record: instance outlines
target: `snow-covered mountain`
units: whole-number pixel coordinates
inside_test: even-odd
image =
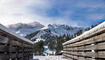
[[[37,22],[33,22],[31,23],[26,23],[28,24],[24,23],[20,23],[9,25],[8,28],[12,30],[18,34],[22,36],[26,36],[26,35],[39,30],[40,29],[44,27],[45,26]]]
[[[66,36],[67,34],[71,35],[75,33],[79,30],[83,28],[78,27],[74,27],[67,25],[54,24],[50,24],[47,26],[45,26],[37,22],[33,22],[31,23],[26,23],[28,24],[24,23],[20,23],[9,25],[8,28],[12,30],[18,34],[22,35],[20,36],[25,36],[31,40],[33,41],[37,41],[36,42],[41,40],[45,40],[51,37],[57,36],[61,36],[65,34]]]
[[[72,35],[78,31],[82,29],[83,30],[82,28],[78,27],[74,27],[67,25],[52,24],[50,24],[47,26],[45,26],[37,22],[35,22],[26,24],[21,23],[10,25],[7,27],[12,30],[18,34],[21,34],[19,35],[24,36],[34,42],[35,42],[35,43],[40,41],[41,40],[46,41],[43,43],[45,43],[43,55],[44,53],[44,55],[54,53],[56,52],[56,49],[55,48],[51,50],[51,49],[48,48],[49,45],[48,45],[53,38],[55,42],[58,42],[56,40],[56,36],[71,35]],[[56,47],[58,45],[55,43],[54,43]]]
[[[75,33],[79,30],[83,28],[69,26],[67,25],[62,25],[52,24],[54,25],[49,24],[49,25],[44,27],[39,30],[28,35],[26,36],[33,41],[37,41],[36,42],[40,40],[45,40],[51,37],[57,36],[61,36],[65,34],[65,35],[69,34],[67,35],[71,35]]]

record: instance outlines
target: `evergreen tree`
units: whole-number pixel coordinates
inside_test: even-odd
[[[56,46],[55,41],[51,40],[50,40],[48,44],[48,48],[51,50],[55,49],[55,44]]]
[[[99,24],[94,24],[96,25],[92,25],[91,28],[93,28],[97,26]]]
[[[44,42],[42,41],[38,41],[40,42],[35,43],[33,49],[34,53],[40,55],[42,55],[44,50],[44,46],[43,48],[44,44]]]
[[[84,30],[87,31],[91,29],[92,28],[88,27]]]
[[[57,40],[56,52],[56,54],[60,53],[61,51],[62,49],[63,51],[63,48],[61,40]]]

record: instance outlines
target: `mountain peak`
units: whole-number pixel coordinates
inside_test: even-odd
[[[38,25],[42,25],[44,28],[44,25],[43,25],[38,22],[34,22],[36,21],[26,24],[32,26],[33,26],[33,27]]]
[[[39,30],[28,35],[26,36],[31,36],[28,38],[32,40],[33,41],[34,41],[38,39],[46,40],[47,39],[51,37],[57,36],[68,35],[72,35],[81,29],[82,28],[76,27],[74,27],[66,25],[62,25],[58,24],[60,25],[54,24],[49,24],[49,25],[44,27]]]
[[[8,28],[21,35],[22,36],[24,36],[31,33],[36,31],[44,27],[44,25],[43,25],[38,22],[32,22],[30,23],[20,23],[9,25]]]

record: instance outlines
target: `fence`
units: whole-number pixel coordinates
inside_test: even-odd
[[[105,60],[105,29],[103,26],[103,28],[96,31],[94,31],[94,34],[90,33],[90,35],[84,38],[83,39],[84,36],[81,37],[83,38],[78,38],[78,40],[73,39],[75,40],[73,41],[67,41],[69,42],[65,44],[64,42],[63,46],[64,54],[63,54],[65,58],[67,58],[69,60]]]

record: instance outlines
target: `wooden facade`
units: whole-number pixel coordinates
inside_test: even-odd
[[[89,36],[88,34],[88,36],[84,38],[84,36],[81,37],[83,38],[80,38],[77,40],[74,39],[74,41],[71,41],[65,44],[63,44],[63,48],[64,54],[63,54],[65,58],[67,58],[69,60],[105,60],[105,28],[103,25],[101,30],[101,28],[100,28],[92,33],[91,32]]]
[[[25,37],[24,39],[18,36],[17,38],[17,35],[9,33],[11,32],[9,30],[9,32],[5,30],[1,29],[0,30],[0,60],[30,60],[28,59],[32,58],[33,54],[32,53],[32,48],[33,44],[31,42],[25,41]]]

